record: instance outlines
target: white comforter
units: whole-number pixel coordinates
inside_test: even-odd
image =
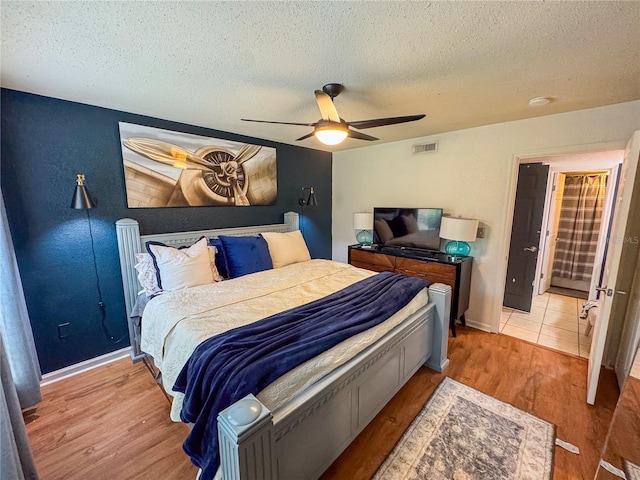
[[[156,365],[162,371],[164,388],[174,399],[171,416],[174,421],[178,421],[183,395],[171,390],[179,373],[199,343],[215,335],[269,316],[316,300],[370,276],[375,273],[345,264],[326,260],[311,260],[230,280],[160,295],[149,302],[144,311],[141,342],[142,350],[151,355]],[[337,345],[323,354],[306,362],[279,378],[259,393],[258,398],[272,411],[373,343],[429,301],[426,288],[406,306],[386,321]]]

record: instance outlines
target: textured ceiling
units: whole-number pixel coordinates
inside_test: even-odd
[[[339,114],[347,120],[426,113],[427,118],[413,123],[364,130],[386,142],[424,136],[463,128],[640,99],[640,2],[119,2],[1,2],[1,83],[4,87],[289,143],[311,130],[304,127],[241,123],[243,118],[315,123],[320,115],[312,92],[328,82],[340,82],[347,88],[335,101]],[[554,97],[552,104],[532,109],[526,100],[539,96]],[[350,139],[332,150],[362,147],[371,143]],[[297,144],[329,150],[312,138]]]

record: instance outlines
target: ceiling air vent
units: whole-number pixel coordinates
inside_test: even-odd
[[[433,152],[437,151],[438,144],[437,141],[435,142],[423,144],[414,144],[412,147],[412,152],[414,155],[419,154]]]

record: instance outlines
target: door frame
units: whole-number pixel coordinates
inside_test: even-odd
[[[630,298],[628,303],[621,335],[621,341],[614,365],[614,369],[618,380],[618,384],[621,392],[628,376],[635,358],[639,354],[640,338],[640,254],[636,263],[636,271],[629,294]]]
[[[624,159],[624,150],[615,149],[611,151],[621,151],[620,163],[601,166],[584,166],[579,165],[574,168],[567,167],[559,161],[554,162],[551,156],[547,158],[549,166],[549,176],[545,201],[542,228],[548,229],[552,197],[552,189],[556,175],[561,174],[569,175],[573,172],[587,170],[608,171],[608,177],[603,209],[602,218],[609,218],[612,212],[619,170],[618,167]],[[600,227],[596,252],[596,260],[593,267],[588,295],[590,300],[595,298],[594,294],[599,278],[595,273],[600,272],[604,258],[605,247],[609,226],[608,222],[602,221]],[[544,269],[544,257],[549,246],[545,235],[541,234],[539,249],[540,254],[538,260],[534,282],[534,292],[539,292],[541,280],[541,274]],[[603,160],[603,164],[610,163]]]
[[[569,155],[619,150],[625,150],[628,139],[618,141],[554,147],[514,153],[511,162],[509,176],[508,192],[504,207],[503,213],[505,220],[502,230],[502,238],[500,244],[500,249],[502,261],[497,274],[497,285],[496,300],[494,305],[490,332],[499,333],[500,317],[504,295],[512,226],[513,222],[519,165],[523,163],[531,163],[535,158],[563,155]]]
[[[553,262],[555,255],[555,245],[551,240],[553,236],[550,234],[557,229],[556,221],[559,223],[560,208],[562,203],[563,197],[564,184],[566,175],[561,172],[553,172],[550,167],[543,217],[543,229],[546,230],[542,236],[539,248],[541,259],[537,266],[534,287],[534,293],[540,296],[541,285],[543,282],[542,274],[546,273],[549,286],[551,281],[553,266]],[[557,186],[561,184],[562,195]],[[553,226],[550,225],[553,219]],[[557,230],[555,234],[557,238]]]

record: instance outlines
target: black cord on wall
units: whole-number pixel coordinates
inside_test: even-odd
[[[90,216],[88,208],[86,211],[89,227],[94,268],[96,279],[96,286],[98,294],[98,304],[101,314],[101,325],[107,339],[111,342],[115,344],[119,343],[129,335],[126,334],[116,340],[114,336],[109,331],[106,324],[106,307],[102,297],[100,282],[97,266],[97,261],[94,244],[94,240]]]

